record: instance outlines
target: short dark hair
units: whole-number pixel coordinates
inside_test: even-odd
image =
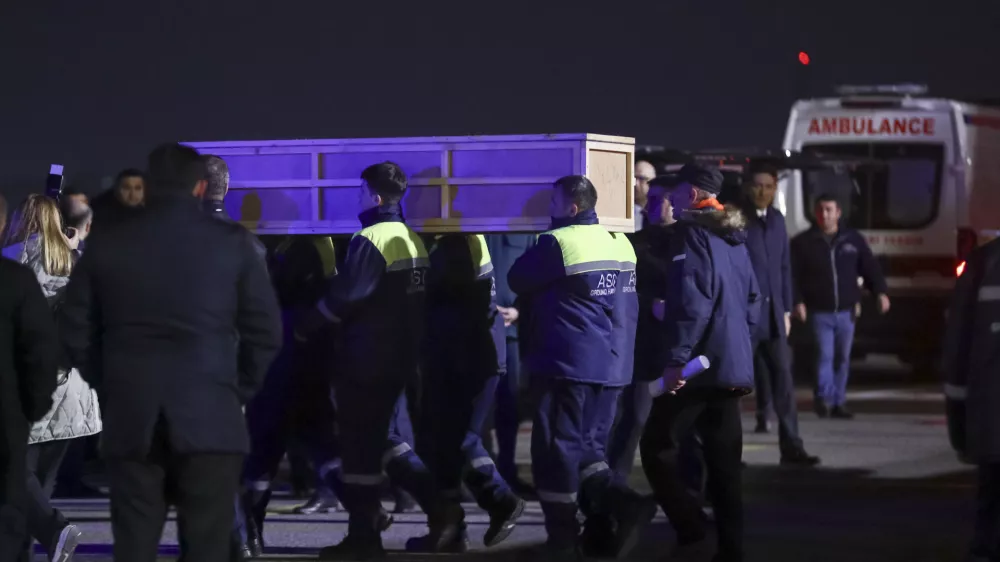
[[[123,170],[118,173],[115,179],[113,186],[115,188],[117,188],[125,178],[136,177],[142,178],[144,180],[147,178],[144,172],[138,169],[133,168],[129,168]]]
[[[229,168],[224,159],[215,155],[204,155],[203,158],[205,164],[207,175],[207,186],[205,196],[206,199],[219,201],[223,200],[228,190],[230,178]]]
[[[93,217],[93,210],[88,206],[87,206],[72,213],[63,213],[64,226],[77,229],[81,229],[85,227],[87,223],[91,221]]]
[[[827,202],[832,202],[836,204],[839,209],[841,206],[839,199],[833,195],[828,193],[822,193],[816,198],[814,203],[814,207],[817,207],[821,204]]]
[[[770,161],[762,160],[755,160],[750,162],[747,167],[745,176],[747,180],[751,180],[756,174],[766,174],[771,176],[776,180],[778,179],[779,173],[778,167]]]
[[[399,165],[393,162],[388,161],[372,165],[364,169],[361,174],[361,179],[366,182],[370,190],[381,197],[384,203],[398,203],[405,194],[408,184],[407,177]]]
[[[61,196],[87,195],[83,190],[75,185],[72,184],[62,189]]]
[[[586,177],[582,175],[572,175],[559,178],[553,185],[553,187],[560,189],[564,197],[576,205],[579,212],[588,211],[595,208],[598,198],[598,194],[596,189],[592,182]]]
[[[148,159],[148,171],[150,183],[154,189],[183,191],[194,189],[198,182],[206,179],[206,173],[205,164],[197,151],[192,148],[175,143],[168,143],[159,146],[150,153]]]

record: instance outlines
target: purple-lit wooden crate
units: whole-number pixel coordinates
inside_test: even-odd
[[[195,142],[185,143],[204,154],[215,154],[227,160],[231,174],[231,186],[225,205],[235,219],[259,234],[300,233],[351,233],[358,230],[360,172],[367,166],[388,160],[398,163],[409,177],[409,190],[403,202],[407,222],[419,232],[483,232],[542,231],[548,229],[551,184],[562,175],[587,174],[599,191],[598,211],[602,224],[614,232],[634,231],[633,180],[634,138],[587,134],[530,135],[312,140]]]

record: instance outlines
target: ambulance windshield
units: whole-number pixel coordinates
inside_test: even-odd
[[[811,210],[816,199],[823,194],[832,195],[841,203],[845,225],[860,230],[906,230],[922,228],[934,220],[938,212],[944,148],[938,144],[904,143],[833,143],[829,144],[802,146],[802,152],[821,156],[863,158],[869,162],[849,169],[837,168],[807,171],[803,173],[803,195],[809,221],[815,221]]]

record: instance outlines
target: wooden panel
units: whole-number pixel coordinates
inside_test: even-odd
[[[633,197],[633,186],[630,180],[632,176],[626,167],[629,161],[629,157],[627,153],[590,149],[588,153],[588,163],[586,175],[594,184],[598,192],[597,212],[599,217],[618,218],[631,218],[633,211],[632,201]]]
[[[226,208],[244,224],[261,234],[294,233],[349,233],[358,230],[360,172],[369,165],[385,161],[397,162],[410,179],[410,188],[402,204],[407,220],[416,230],[431,232],[474,232],[541,231],[548,228],[551,183],[564,175],[587,173],[599,191],[598,214],[610,230],[631,232],[634,225],[631,181],[634,140],[630,138],[583,134],[456,137],[217,142],[188,144],[202,152],[223,155],[231,169],[232,180]]]

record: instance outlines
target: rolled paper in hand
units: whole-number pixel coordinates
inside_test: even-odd
[[[709,360],[704,356],[698,356],[687,363],[682,370],[682,379],[686,381],[691,378],[707,370],[710,366]],[[655,398],[671,390],[668,386],[668,382],[662,377],[648,383],[649,392],[651,396]]]

